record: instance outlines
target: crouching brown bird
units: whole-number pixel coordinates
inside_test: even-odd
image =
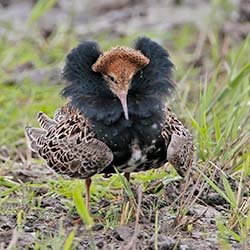
[[[42,112],[38,112],[38,121],[41,128],[26,127],[26,133],[31,150],[35,151],[46,161],[48,165],[58,173],[78,178],[86,179],[86,202],[89,207],[89,190],[91,182],[91,176],[98,173],[111,174],[115,172],[114,166],[119,171],[124,173],[128,179],[131,172],[145,171],[154,168],[162,167],[164,163],[170,162],[182,177],[192,163],[193,153],[193,146],[191,134],[176,117],[171,111],[166,102],[166,98],[175,87],[172,77],[173,65],[169,58],[168,52],[158,44],[148,38],[143,37],[136,40],[134,48],[120,47],[111,48],[108,52],[102,52],[96,42],[88,41],[82,43],[68,54],[63,72],[63,78],[69,84],[62,90],[62,96],[68,98],[68,103],[56,111],[53,120]]]

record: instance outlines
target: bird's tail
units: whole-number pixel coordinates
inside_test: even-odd
[[[47,130],[52,127],[56,125],[57,123],[57,122],[50,118],[44,113],[40,111],[39,113],[38,111],[37,118],[38,122],[42,129]]]
[[[34,152],[38,152],[39,147],[39,143],[38,143],[43,137],[46,133],[46,131],[44,129],[36,128],[28,126],[26,126],[25,129],[25,134],[27,139],[27,143],[30,149]]]
[[[51,127],[56,125],[58,123],[52,119],[49,118],[45,113],[41,112],[40,111],[37,115],[37,119],[39,124],[41,128],[37,128],[28,126],[25,128],[25,134],[27,139],[27,143],[30,149],[35,152],[38,152],[38,150],[44,142],[46,133]]]

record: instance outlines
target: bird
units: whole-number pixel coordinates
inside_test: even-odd
[[[66,58],[62,74],[62,78],[67,85],[62,89],[61,94],[67,101],[64,106],[56,110],[53,118],[48,117],[45,113],[39,112],[37,117],[40,128],[27,126],[25,131],[30,149],[35,152],[46,161],[47,165],[59,174],[65,174],[73,178],[85,179],[86,191],[86,205],[89,209],[91,177],[96,174],[102,174],[107,177],[118,171],[124,174],[128,181],[131,173],[159,168],[168,162],[173,165],[179,174],[184,178],[193,161],[194,147],[191,133],[176,116],[170,108],[167,99],[177,87],[173,79],[174,65],[171,61],[168,51],[159,44],[147,37],[138,37],[133,47],[117,46],[103,52],[96,41],[84,41],[70,51]]]

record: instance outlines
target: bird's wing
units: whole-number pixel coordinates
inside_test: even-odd
[[[163,138],[164,138],[167,149],[167,159],[176,169],[181,176],[184,177],[191,166],[193,161],[194,147],[192,139],[192,135],[190,133],[171,111],[168,107],[165,110],[165,122],[161,133]]]
[[[31,150],[37,152],[42,158],[46,160],[47,165],[59,173],[66,174],[73,177],[87,178],[101,171],[113,161],[113,153],[106,144],[101,141],[96,139],[94,134],[91,130],[90,126],[86,118],[75,109],[68,105],[66,105],[61,109],[56,111],[55,118],[57,119],[50,119],[44,114],[40,112],[38,116],[38,120],[42,127],[42,129],[27,127],[26,129],[26,133]]]

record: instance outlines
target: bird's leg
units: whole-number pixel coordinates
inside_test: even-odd
[[[126,178],[129,183],[130,181],[130,173],[126,173],[128,172],[124,173],[124,177]]]
[[[120,221],[121,225],[124,225],[127,219],[130,212],[132,211],[132,214],[135,215],[136,215],[136,211],[137,207],[136,202],[134,195],[134,190],[130,187],[132,194],[126,194],[126,192],[127,191],[123,190],[123,202],[121,215],[121,219]],[[124,176],[128,181],[128,185],[130,182],[130,173],[126,173],[125,171]]]
[[[90,190],[91,182],[92,182],[91,178],[87,178],[85,181],[86,194],[86,198],[85,196],[87,210],[89,211],[90,207]]]
[[[126,218],[128,217],[129,209],[129,203],[130,203],[131,203],[131,199],[129,197],[129,202],[128,204],[127,199],[127,198],[125,190],[123,190],[122,198],[123,202],[122,207],[120,220],[120,224],[123,225],[126,223]],[[128,182],[129,184],[130,178],[130,173],[125,172],[124,175],[124,176]]]
[[[85,178],[85,201],[86,207],[89,213],[90,203],[90,190],[91,182],[92,182],[91,178],[87,178],[86,180]],[[78,218],[74,220],[73,219],[73,224],[78,225],[80,224],[82,220],[80,216],[79,218]]]

